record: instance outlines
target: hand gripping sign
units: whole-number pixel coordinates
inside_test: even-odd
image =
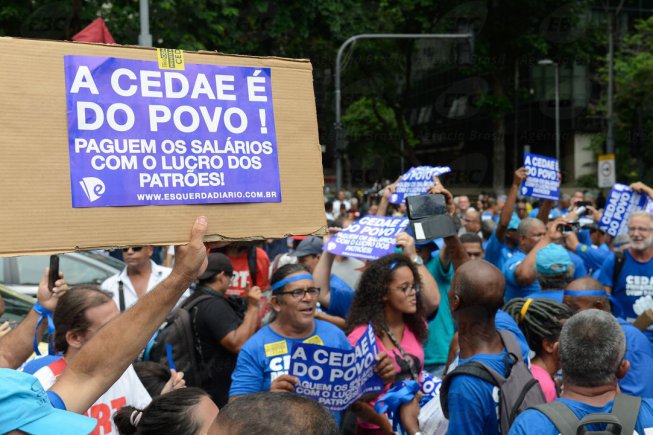
[[[622,184],[615,184],[611,190],[608,198],[601,218],[599,222],[599,228],[611,236],[615,237],[620,234],[627,232],[627,225],[630,214],[636,211],[644,210],[647,206],[648,196],[637,193],[627,186]]]
[[[527,170],[528,177],[522,184],[520,191],[522,196],[526,196],[557,201],[559,198],[559,167],[557,159],[528,153],[524,153],[524,165]]]
[[[295,392],[302,396],[317,400],[320,404],[333,411],[344,411],[364,394],[372,392],[381,392],[383,388],[383,383],[380,377],[374,373],[375,358],[378,353],[378,349],[373,329],[370,323],[353,349],[346,350],[306,343],[295,343],[292,350],[289,374],[299,378],[299,382],[295,387]]]
[[[399,204],[403,202],[406,197],[425,194],[434,182],[434,178],[452,171],[448,166],[442,167],[420,166],[410,168],[406,173],[402,175],[401,180],[396,187],[396,192],[391,195],[389,202],[393,204]]]
[[[66,86],[72,202],[75,207],[134,206],[250,202],[281,202],[280,187],[270,68],[238,67],[195,64],[186,64],[182,70],[160,70],[157,62],[101,57],[64,55]]]
[[[324,249],[334,254],[349,257],[353,257],[368,260],[373,260],[393,252],[396,245],[395,240],[395,236],[399,233],[404,230],[408,223],[408,218],[387,217],[368,215],[360,219],[331,238]]]

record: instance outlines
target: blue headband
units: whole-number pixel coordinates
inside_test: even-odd
[[[604,290],[564,290],[564,296],[577,297],[609,297],[609,294]]]
[[[272,292],[273,292],[281,288],[287,284],[297,281],[306,279],[311,280],[313,280],[313,276],[310,274],[302,274],[300,275],[295,276],[287,278],[286,278],[277,282],[271,286],[271,288]]]

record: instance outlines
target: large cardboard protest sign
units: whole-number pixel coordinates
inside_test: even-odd
[[[396,235],[404,230],[408,223],[408,219],[400,217],[390,217],[367,215],[351,224],[350,226],[339,232],[329,240],[324,249],[329,252],[338,255],[357,258],[367,260],[373,260],[389,254],[393,252],[396,245],[395,240]]]
[[[372,326],[369,325],[353,349],[346,350],[313,344],[301,343],[295,343],[291,353],[289,374],[297,377],[300,381],[295,387],[295,393],[316,400],[325,407],[333,411],[342,411],[346,409],[365,393],[383,391],[383,383],[380,377],[374,373],[378,348]]]
[[[322,198],[323,180],[316,117],[311,64],[305,60],[238,56],[207,52],[194,53],[175,51],[169,66],[161,62],[155,49],[79,43],[0,38],[0,58],[6,67],[0,71],[0,91],[4,98],[0,111],[0,195],[4,205],[0,218],[0,256],[146,244],[176,244],[188,242],[190,225],[198,214],[209,217],[209,240],[247,240],[282,237],[293,234],[322,234],[325,226]],[[175,64],[180,57],[183,68]]]
[[[535,154],[524,153],[524,165],[527,171],[527,178],[522,184],[520,192],[522,196],[532,197],[557,201],[560,194],[559,188],[560,184],[559,179],[559,168],[557,159]]]
[[[602,216],[599,224],[599,228],[611,236],[615,237],[620,234],[627,232],[628,219],[631,213],[646,209],[648,200],[648,196],[637,193],[627,185],[619,184],[615,184],[611,190],[606,202]]]
[[[390,197],[389,202],[393,204],[399,204],[403,202],[406,197],[418,195],[426,194],[428,190],[434,183],[435,178],[452,171],[449,166],[443,167],[420,166],[418,167],[411,167],[406,173],[401,176],[401,180],[397,183],[396,190]]]

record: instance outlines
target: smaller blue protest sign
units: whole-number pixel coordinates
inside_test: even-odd
[[[411,167],[406,173],[402,175],[400,182],[396,185],[396,192],[391,195],[389,202],[393,204],[399,204],[403,202],[406,197],[426,194],[434,182],[434,178],[452,171],[448,166],[442,167],[420,166],[418,167]]]
[[[628,186],[621,184],[615,184],[611,190],[604,209],[603,214],[599,223],[599,228],[611,236],[615,237],[620,234],[627,232],[628,221],[630,214],[636,211],[644,210],[647,206],[648,199],[648,195],[642,195],[634,191]]]
[[[364,394],[383,391],[383,383],[381,379],[374,371],[378,349],[373,329],[370,323],[354,348],[346,350],[306,343],[294,343],[291,354],[289,374],[298,378],[299,382],[295,387],[295,393],[316,400],[323,406],[333,411],[344,411]]]
[[[524,166],[527,170],[527,178],[522,184],[520,191],[522,196],[532,197],[557,201],[560,195],[559,188],[559,167],[557,159],[535,154],[524,153]]]
[[[387,217],[367,215],[335,235],[327,244],[324,249],[329,252],[346,257],[351,257],[369,260],[373,260],[393,252],[395,247],[395,236],[399,233],[404,230],[408,223],[408,219],[401,217]]]

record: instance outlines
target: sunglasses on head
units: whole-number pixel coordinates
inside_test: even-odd
[[[137,247],[130,247],[124,248],[121,250],[125,253],[129,251],[130,249],[134,252],[139,252],[144,248],[141,246]]]

